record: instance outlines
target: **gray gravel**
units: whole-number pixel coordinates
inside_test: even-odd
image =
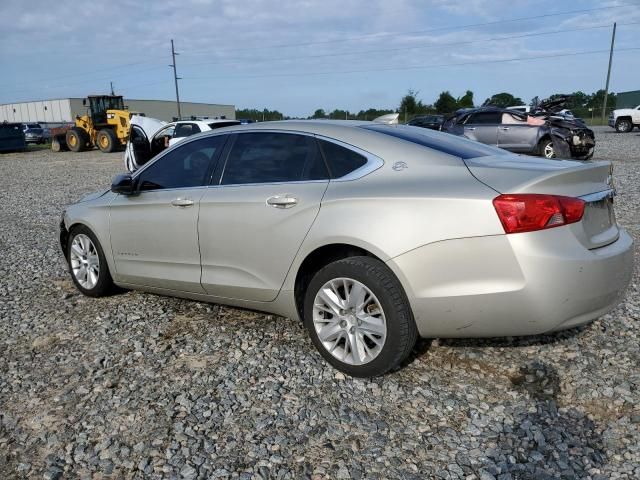
[[[615,311],[585,327],[554,335],[511,339],[422,341],[403,369],[375,381],[349,379],[327,366],[314,350],[301,325],[289,319],[226,307],[130,292],[103,299],[90,299],[79,295],[68,278],[57,245],[57,225],[61,209],[84,193],[104,186],[121,167],[120,154],[41,152],[0,155],[0,478],[238,478],[495,479],[640,478],[640,299],[638,269],[625,299]],[[640,241],[640,132],[617,134],[599,128],[597,157],[615,159],[618,220]]]

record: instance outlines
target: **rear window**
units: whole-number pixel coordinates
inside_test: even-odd
[[[465,159],[496,155],[508,155],[507,151],[462,138],[451,134],[438,132],[410,127],[400,126],[370,125],[360,127],[365,129],[374,131],[420,145],[447,154]]]
[[[320,145],[331,174],[331,178],[337,179],[345,176],[363,166],[367,163],[367,158],[349,149],[328,141],[319,140]]]

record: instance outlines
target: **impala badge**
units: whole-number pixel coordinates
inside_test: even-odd
[[[392,169],[395,171],[400,171],[408,168],[408,164],[407,166],[406,162],[400,161],[393,163]]]

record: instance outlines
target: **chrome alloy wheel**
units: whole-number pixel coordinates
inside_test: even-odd
[[[550,159],[554,158],[554,147],[552,142],[549,142],[545,144],[543,153],[545,158]]]
[[[79,234],[74,237],[71,245],[70,254],[70,264],[74,277],[83,288],[90,290],[95,287],[98,281],[100,268],[100,263],[98,253],[96,247],[88,236],[84,234]]]
[[[374,294],[361,282],[348,278],[335,278],[324,284],[315,297],[313,305],[313,323],[320,342],[329,353],[340,361],[350,365],[361,365],[369,363],[379,355],[384,346],[387,333],[386,319],[380,303]]]

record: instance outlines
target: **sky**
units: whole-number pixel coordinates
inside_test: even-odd
[[[167,1],[111,0],[107,2],[29,0],[0,2],[0,103],[72,97],[109,93],[109,81],[113,81],[116,93],[134,99],[175,99],[170,41],[175,41],[181,101],[233,104],[238,108],[277,109],[286,115],[307,117],[320,107],[328,111],[338,108],[354,112],[372,107],[395,109],[410,88],[424,103],[433,103],[444,89],[457,97],[472,89],[476,105],[496,93],[507,91],[528,101],[533,97],[580,90],[589,93],[604,88],[613,22],[618,22],[610,91],[640,90],[640,0],[258,0],[193,0]]]

